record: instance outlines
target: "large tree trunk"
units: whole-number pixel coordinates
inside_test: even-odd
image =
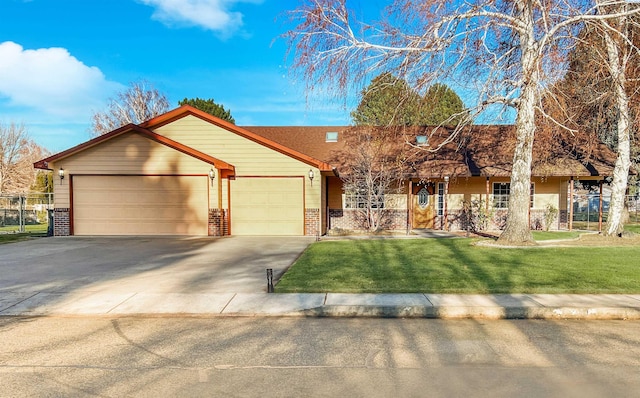
[[[529,220],[531,173],[533,146],[535,131],[535,106],[538,98],[537,89],[539,81],[538,60],[533,31],[533,7],[530,1],[524,1],[517,3],[520,8],[520,20],[528,27],[527,31],[521,31],[519,36],[522,53],[522,92],[517,106],[516,131],[517,142],[514,153],[510,187],[509,207],[506,226],[497,243],[512,245],[528,245],[535,244],[530,231]]]
[[[534,116],[535,112],[534,103],[536,94],[527,92],[535,91],[535,87],[529,87],[524,90],[521,98],[522,104],[518,113],[516,124],[517,144],[514,154],[510,186],[509,206],[506,227],[497,242],[505,244],[526,245],[535,243],[530,231],[529,220],[531,173],[532,155],[535,129]]]
[[[611,186],[611,196],[606,229],[605,228],[604,236],[616,236],[622,234],[624,227],[624,218],[625,196],[627,188],[629,168],[631,163],[630,158],[630,122],[628,97],[626,91],[626,77],[624,60],[620,60],[619,48],[609,33],[605,33],[605,40],[607,48],[609,68],[612,78],[614,86],[614,92],[616,103],[618,109],[617,132],[618,143],[617,146],[617,157],[613,174],[613,180]]]

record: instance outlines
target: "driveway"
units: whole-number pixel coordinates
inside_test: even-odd
[[[276,281],[314,239],[305,237],[229,237],[223,238],[171,237],[54,237],[0,245],[0,294],[37,292],[54,293],[101,292],[117,293],[130,292],[153,293],[260,293],[266,291],[266,268],[273,268]]]

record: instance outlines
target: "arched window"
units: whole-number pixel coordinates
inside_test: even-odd
[[[429,203],[429,194],[425,186],[418,193],[418,204],[422,209],[426,208]]]

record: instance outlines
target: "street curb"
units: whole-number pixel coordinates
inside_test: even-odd
[[[61,316],[154,317],[274,317],[413,318],[436,319],[573,319],[596,320],[640,320],[640,295],[585,295],[513,294],[479,295],[424,294],[420,293],[406,294],[286,293],[275,294],[255,293],[175,294],[127,292],[106,294],[101,292],[66,299],[65,293],[16,292],[0,295],[0,317]]]
[[[489,320],[510,319],[548,319],[617,320],[640,320],[640,308],[589,308],[567,307],[548,308],[532,307],[483,307],[449,306],[438,307],[410,306],[350,306],[340,305],[338,306],[325,306],[304,311],[300,314],[304,316],[327,317],[353,317],[410,318],[445,319],[485,319]]]
[[[323,306],[315,308],[296,311],[239,312],[219,313],[212,312],[194,313],[177,312],[103,313],[71,313],[59,312],[8,314],[0,314],[0,318],[65,317],[81,318],[96,317],[118,318],[123,317],[163,317],[244,318],[268,318],[287,317],[310,318],[363,318],[430,319],[455,320],[464,319],[491,320],[630,320],[640,320],[640,308],[577,308],[573,307],[541,308],[522,307],[518,308],[490,307],[451,307],[363,306]]]

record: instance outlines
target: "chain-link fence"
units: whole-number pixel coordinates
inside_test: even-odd
[[[32,194],[0,194],[0,234],[5,233],[22,233],[26,232],[48,234],[52,233],[51,223],[53,206],[53,194],[34,193]]]
[[[598,230],[599,226],[600,193],[579,193],[574,194],[572,202],[573,206],[573,228],[577,229],[592,230]],[[625,208],[627,209],[630,223],[640,223],[640,197],[637,195],[627,195]],[[602,222],[606,224],[609,209],[610,195],[602,195]]]

